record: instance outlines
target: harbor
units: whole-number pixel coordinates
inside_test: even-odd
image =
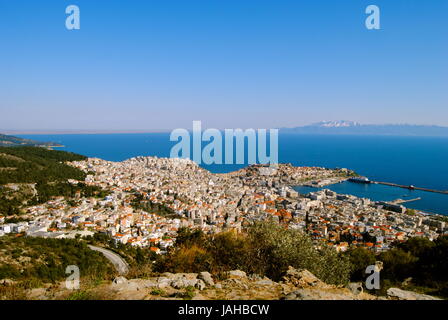
[[[426,213],[448,215],[448,203],[446,193],[442,192],[429,192],[424,189],[422,191],[418,188],[412,189],[408,187],[390,183],[378,183],[368,180],[351,178],[346,181],[324,186],[318,186],[311,184],[304,185],[295,187],[294,189],[304,194],[323,189],[329,189],[340,194],[344,194],[353,195],[362,198],[367,198],[373,201],[381,201],[396,205],[404,205],[408,208],[418,210]]]

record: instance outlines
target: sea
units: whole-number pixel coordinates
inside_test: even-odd
[[[371,136],[279,134],[279,163],[290,163],[296,166],[317,166],[329,168],[349,168],[373,181],[379,181],[439,190],[448,190],[448,137]],[[169,157],[171,148],[177,143],[169,140],[170,133],[157,133],[117,134],[80,134],[20,135],[20,137],[36,140],[56,142],[65,146],[57,149],[78,153],[91,157],[96,157],[111,161],[121,161],[138,156],[146,156]],[[378,201],[389,201],[397,199],[407,200],[421,198],[420,200],[406,203],[406,207],[433,213],[448,215],[448,194],[443,194],[372,184],[360,184],[349,182],[344,182],[324,187],[339,193],[350,194]],[[223,173],[237,170],[247,165],[247,164],[214,164],[201,166],[214,173]],[[301,193],[307,193],[318,189],[299,186],[295,189]]]

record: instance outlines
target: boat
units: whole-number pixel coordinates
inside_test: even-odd
[[[366,177],[354,177],[347,179],[351,182],[358,183],[362,183],[369,184],[372,182]]]

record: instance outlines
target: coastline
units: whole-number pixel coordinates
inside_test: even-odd
[[[411,209],[419,212],[425,215],[432,216],[434,215],[444,217],[448,217],[448,213],[445,214],[439,211],[430,211],[427,209],[416,208],[411,205],[415,202],[422,201],[422,197],[415,197],[408,200],[399,197],[392,199],[371,199],[377,197],[375,195],[375,191],[369,191],[370,195],[362,195],[355,189],[353,189],[353,192],[340,192],[338,188],[331,188],[340,184],[347,183],[355,188],[360,185],[354,182],[350,182],[349,178],[333,184],[330,184],[318,186],[312,185],[308,183],[292,186],[293,189],[303,194],[307,194],[325,189],[328,187],[328,189],[336,192],[339,194],[346,194],[360,198],[366,198],[374,202],[382,202],[387,203],[393,205],[401,206],[407,209]],[[397,189],[403,189],[393,185],[385,184],[383,186],[388,188]],[[303,193],[297,190],[303,188],[301,187],[310,188],[309,192]],[[416,189],[416,191],[430,194],[433,193],[429,191]],[[436,193],[435,194],[443,195],[446,193]],[[376,185],[378,184],[372,183],[368,185]],[[406,205],[409,202],[411,206]]]
[[[437,161],[427,167],[427,158],[443,159],[447,156],[446,145],[437,139],[431,140],[431,144],[425,140],[410,138],[403,139],[398,138],[334,137],[307,136],[306,138],[295,135],[279,135],[279,142],[282,146],[279,150],[279,161],[285,163],[290,163],[296,166],[317,166],[329,168],[344,167],[350,168],[377,181],[392,181],[404,185],[413,184],[441,190],[446,189],[447,174],[443,162]],[[55,150],[64,150],[89,156],[117,162],[139,155],[169,157],[171,145],[168,135],[158,134],[137,134],[133,135],[105,134],[103,135],[51,135],[44,137],[40,135],[24,137],[30,139],[44,139],[48,141],[56,141],[66,146]],[[428,195],[428,200],[426,193],[423,199],[410,207],[431,212],[448,214],[448,203],[442,194],[435,196]],[[227,173],[239,169],[237,165],[207,165],[201,164],[201,167],[214,173]],[[399,154],[411,154],[416,154],[408,164],[400,160]],[[399,194],[392,199],[399,199],[403,194]],[[390,155],[397,155],[391,161]],[[424,153],[429,148],[433,151]],[[402,189],[403,193],[407,193],[406,189]],[[355,151],[356,157],[351,156]]]

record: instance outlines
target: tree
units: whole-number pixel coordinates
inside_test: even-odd
[[[251,260],[253,269],[259,273],[264,274],[275,280],[279,280],[286,270],[290,266],[300,269],[307,269],[323,281],[334,284],[343,284],[349,281],[350,264],[347,258],[337,253],[334,249],[323,244],[316,248],[308,235],[298,230],[291,229],[287,229],[280,225],[269,222],[258,222],[248,229],[248,237],[251,244],[253,256]]]
[[[371,251],[367,249],[359,247],[361,248],[355,248],[349,250],[344,254],[348,256],[351,266],[351,281],[363,281],[366,277],[365,271],[367,266],[375,264],[376,259],[375,254]]]
[[[403,250],[399,248],[394,248],[390,250],[382,253],[381,252],[380,259],[383,263],[384,268],[382,272],[383,277],[391,280],[392,281],[402,281],[407,278],[412,276],[415,269],[415,263],[418,259],[409,252]]]

